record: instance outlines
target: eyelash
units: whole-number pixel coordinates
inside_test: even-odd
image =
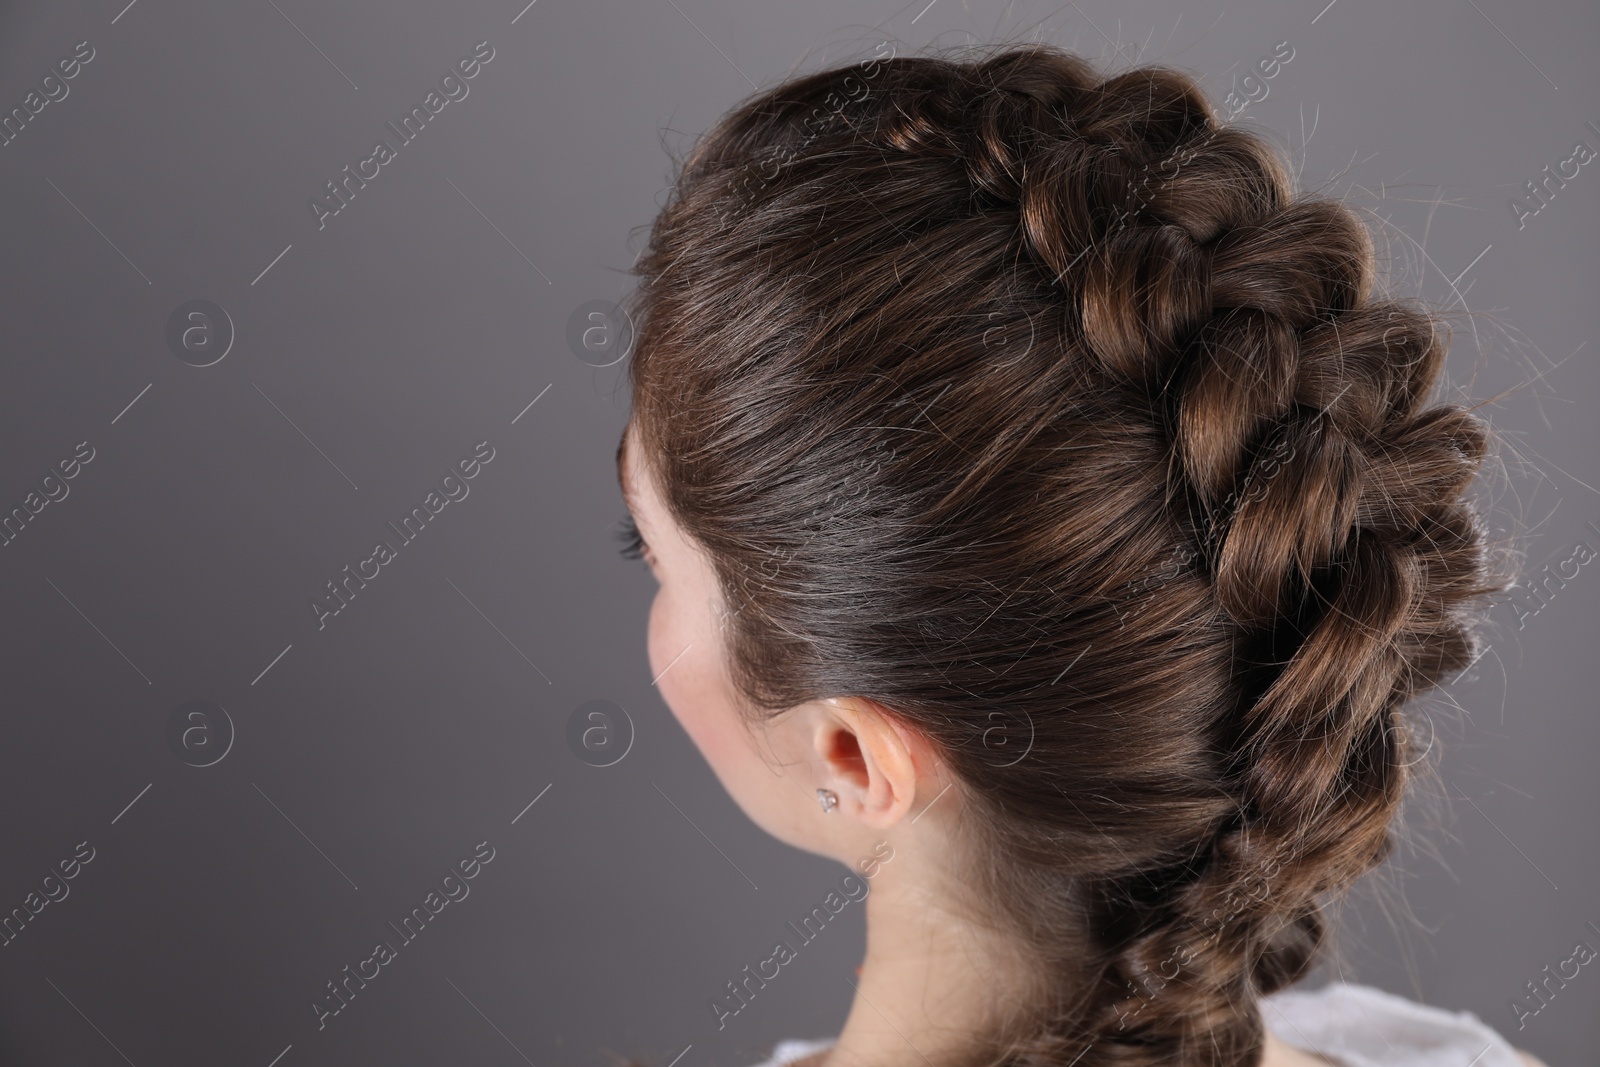
[[[631,515],[625,515],[621,521],[621,528],[617,536],[623,542],[619,552],[624,558],[635,559],[644,559],[648,549]]]

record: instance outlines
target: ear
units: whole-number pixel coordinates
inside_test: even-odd
[[[884,830],[898,823],[915,806],[919,780],[934,777],[938,763],[934,745],[920,733],[905,725],[879,704],[862,698],[844,697],[823,700],[813,738],[823,783],[836,789],[842,809],[867,826]]]

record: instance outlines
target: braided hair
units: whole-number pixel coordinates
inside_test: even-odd
[[[1324,938],[1326,906],[1387,854],[1413,748],[1405,703],[1471,661],[1484,597],[1499,588],[1486,564],[1484,525],[1465,494],[1489,447],[1485,423],[1465,408],[1431,400],[1449,343],[1441,320],[1414,301],[1373,298],[1373,242],[1355,212],[1338,201],[1296,195],[1282,153],[1251,132],[1218,122],[1191,76],[1155,65],[1104,76],[1075,54],[1033,44],[964,59],[893,55],[797,78],[745,101],[694,144],[636,266],[633,420],[674,521],[708,551],[724,595],[729,669],[754,718],[834,694],[867,697],[938,744],[968,798],[966,891],[1034,946],[1040,994],[1027,1022],[990,1037],[984,1063],[1006,1067],[1255,1064],[1265,1040],[1257,999],[1306,975]]]

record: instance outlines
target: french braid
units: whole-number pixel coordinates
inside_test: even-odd
[[[846,67],[794,80],[742,104],[696,145],[641,257],[634,413],[676,519],[711,552],[731,606],[730,662],[751,707],[773,711],[835,693],[868,695],[941,743],[973,803],[973,894],[1038,946],[1041,998],[1026,1024],[994,1037],[983,1062],[1008,1067],[1254,1064],[1264,1041],[1257,999],[1305,976],[1325,935],[1324,905],[1387,855],[1410,750],[1404,704],[1471,660],[1477,608],[1498,585],[1485,566],[1483,526],[1464,495],[1490,444],[1482,421],[1461,407],[1430,402],[1449,343],[1440,320],[1416,302],[1374,298],[1373,242],[1355,212],[1338,201],[1295,196],[1288,164],[1260,136],[1218,122],[1190,76],[1155,66],[1104,77],[1076,55],[1034,45],[964,61],[913,55],[877,61],[862,93],[838,103]],[[1006,764],[985,748],[996,711],[1028,727],[1028,756]],[[865,480],[839,494],[830,471]]]

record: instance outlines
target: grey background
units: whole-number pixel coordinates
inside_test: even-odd
[[[663,1065],[748,1065],[781,1037],[837,1033],[862,949],[861,909],[851,909],[719,1034],[706,1003],[843,872],[765,837],[732,805],[653,689],[642,637],[651,584],[641,565],[616,558],[613,451],[626,411],[620,367],[588,367],[566,346],[567,317],[584,301],[618,299],[670,171],[669,155],[755,86],[873,50],[1038,35],[1118,68],[1159,60],[1199,73],[1217,102],[1281,39],[1296,53],[1241,120],[1291,147],[1307,185],[1371,212],[1396,286],[1448,307],[1458,324],[1449,373],[1501,432],[1506,466],[1485,484],[1497,531],[1537,569],[1600,524],[1595,236],[1600,163],[1588,165],[1520,231],[1506,200],[1581,139],[1600,149],[1594,6],[1572,2],[1065,3],[662,0],[473,0],[443,4],[292,0],[9,0],[0,7],[0,108],[11,109],[81,39],[97,55],[0,155],[1,505],[8,510],[83,439],[97,455],[0,555],[5,730],[0,782],[0,912],[16,907],[85,839],[96,858],[0,952],[0,1061],[9,1064],[600,1064],[621,1053]],[[1504,607],[1491,651],[1434,705],[1442,775],[1407,816],[1414,842],[1356,898],[1342,934],[1341,973],[1432,1004],[1473,1011],[1554,1066],[1600,1062],[1600,977],[1590,965],[1518,1033],[1507,1003],[1600,923],[1595,642],[1600,567],[1587,567],[1521,630]],[[306,203],[482,39],[497,51],[469,88],[320,232]],[[319,632],[307,603],[484,438],[497,450],[469,490]],[[497,851],[470,888],[320,1032],[309,1004],[480,841]],[[227,358],[201,369],[179,361],[163,339],[168,314],[194,297],[224,306],[238,332]],[[627,757],[605,769],[584,765],[565,744],[569,715],[592,698],[625,707],[637,733]],[[192,698],[220,703],[237,731],[225,759],[188,766],[166,744],[168,716]]]

